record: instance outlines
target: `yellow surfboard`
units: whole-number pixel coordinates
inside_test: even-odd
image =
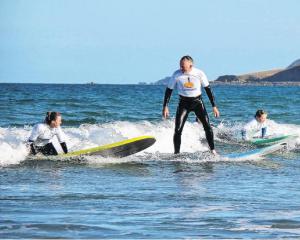
[[[87,155],[96,155],[104,157],[115,157],[119,158],[128,156],[134,154],[143,150],[151,146],[155,143],[156,139],[154,137],[150,136],[140,136],[142,137],[138,137],[130,139],[129,139],[114,143],[100,146],[87,149],[70,152],[66,154],[61,154],[58,156],[69,157]]]

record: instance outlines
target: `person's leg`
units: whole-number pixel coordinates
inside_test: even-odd
[[[53,144],[51,143],[49,143],[44,146],[40,148],[39,147],[39,152],[40,152],[44,155],[58,155],[58,154]]]
[[[175,123],[175,130],[173,139],[174,147],[174,153],[176,154],[180,152],[181,138],[182,131],[185,123],[187,119],[189,112],[185,103],[184,102],[180,102],[177,109]]]
[[[201,98],[199,100],[195,101],[195,105],[193,106],[193,110],[195,113],[197,117],[201,122],[203,126],[206,136],[207,141],[211,151],[214,150],[214,137],[212,128],[210,124],[208,115],[205,107],[203,102]]]

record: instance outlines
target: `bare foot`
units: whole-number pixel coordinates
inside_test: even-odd
[[[211,150],[211,152],[214,156],[218,156],[218,152],[217,154],[216,150]]]

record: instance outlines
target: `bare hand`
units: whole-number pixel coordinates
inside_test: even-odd
[[[213,112],[215,117],[218,118],[220,115],[219,111],[217,107],[213,107]]]
[[[164,119],[168,118],[169,116],[169,110],[167,106],[163,108],[162,115]]]

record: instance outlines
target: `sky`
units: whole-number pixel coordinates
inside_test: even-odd
[[[285,67],[300,57],[300,0],[198,0],[183,1],[175,0],[39,0],[0,0],[0,82],[33,83],[85,83],[90,82],[110,84],[135,84],[139,82],[154,82],[172,74],[178,67],[180,58],[184,55],[190,55],[194,58],[195,66],[203,70],[211,81],[224,74],[239,74]]]

